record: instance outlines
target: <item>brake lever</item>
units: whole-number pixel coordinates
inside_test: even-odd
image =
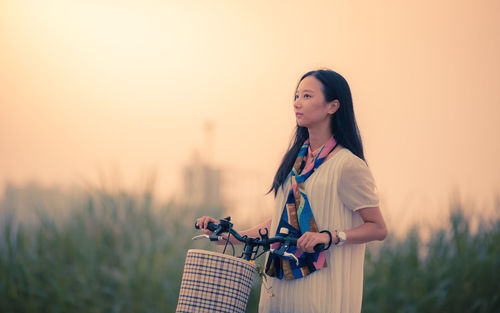
[[[298,266],[299,262],[298,258],[293,254],[285,251],[282,252],[280,248],[280,250],[272,249],[270,249],[270,252],[278,255],[283,256],[290,257],[294,259],[297,266]]]
[[[209,239],[209,236],[205,234],[201,235],[198,235],[193,237],[192,239],[193,241],[203,239]]]
[[[192,240],[194,241],[202,239],[210,239],[211,241],[211,237],[208,235],[204,234],[202,235],[198,235],[193,237]],[[216,240],[227,240],[224,237],[220,236],[216,236]]]

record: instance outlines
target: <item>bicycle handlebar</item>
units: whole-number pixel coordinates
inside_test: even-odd
[[[225,232],[229,232],[233,236],[239,241],[252,246],[260,246],[264,247],[264,251],[270,250],[270,245],[275,242],[286,243],[290,246],[296,246],[298,238],[290,235],[281,236],[279,235],[275,237],[267,238],[267,227],[265,234],[261,234],[261,239],[253,238],[245,236],[241,236],[239,233],[232,229],[232,224],[227,220],[221,220],[221,224],[216,224],[210,221],[207,225],[207,229],[213,232],[217,232],[217,236],[218,235]],[[315,245],[314,249],[316,252],[320,252],[324,250],[325,244],[321,243],[316,245]],[[200,230],[200,228],[195,221],[195,228]],[[229,225],[221,226],[222,223],[225,223]]]

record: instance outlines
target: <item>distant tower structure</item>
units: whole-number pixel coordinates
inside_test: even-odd
[[[214,154],[215,148],[214,150],[215,138],[215,124],[212,120],[207,120],[204,124],[204,151],[205,163],[209,165],[214,163]]]
[[[183,174],[184,192],[183,197],[187,207],[198,208],[209,214],[213,214],[218,217],[222,212],[224,208],[222,193],[222,171],[213,165],[214,137],[215,123],[208,121],[203,124],[204,134],[204,142],[202,146],[204,149],[201,154],[197,151],[193,152],[190,162],[184,168]]]

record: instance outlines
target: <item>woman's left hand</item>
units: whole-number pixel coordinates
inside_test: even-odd
[[[326,247],[327,246],[329,242],[330,238],[327,233],[309,232],[305,232],[297,241],[297,248],[305,252],[311,253],[315,252],[314,248],[317,244],[324,243]]]

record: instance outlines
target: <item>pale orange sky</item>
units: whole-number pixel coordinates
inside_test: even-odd
[[[203,123],[209,119],[216,124],[212,159],[223,168],[253,170],[265,181],[270,182],[287,145],[295,122],[291,100],[298,78],[306,71],[319,67],[328,67],[339,72],[349,81],[368,162],[374,174],[383,201],[382,208],[392,223],[415,220],[422,216],[432,218],[447,208],[451,193],[458,189],[465,201],[475,201],[478,210],[485,210],[500,189],[500,108],[500,1],[319,1],[126,1],[0,0],[0,186],[8,180],[17,183],[35,180],[48,184],[66,185],[96,179],[99,168],[106,172],[119,171],[124,185],[139,186],[148,172],[156,169],[158,194],[166,198],[178,192],[181,167],[188,162],[194,149],[203,150]]]

